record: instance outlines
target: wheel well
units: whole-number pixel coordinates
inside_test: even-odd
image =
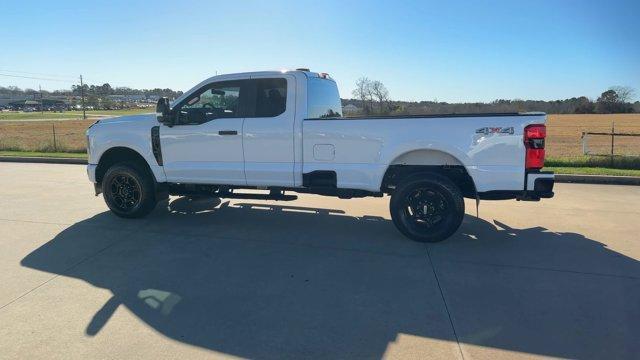
[[[464,166],[458,165],[391,165],[385,173],[381,187],[381,191],[385,193],[392,193],[397,186],[405,179],[413,175],[420,173],[434,173],[446,177],[454,183],[461,191],[464,197],[472,198],[476,198],[476,190],[474,182]]]
[[[448,153],[439,150],[429,149],[420,149],[407,152],[400,155],[391,161],[390,165],[418,165],[429,166],[452,165],[450,166],[459,165],[463,165],[457,158]]]
[[[109,168],[116,163],[125,162],[133,163],[139,165],[143,169],[156,180],[146,160],[136,151],[126,147],[115,147],[108,150],[101,156],[96,169],[96,182],[100,183],[104,175]]]

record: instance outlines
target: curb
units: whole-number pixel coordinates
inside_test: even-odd
[[[622,185],[640,185],[640,177],[630,176],[614,176],[592,175],[584,175],[562,174],[555,174],[555,182],[560,183],[572,183],[595,184]]]
[[[76,164],[87,165],[87,159],[75,158],[60,158],[38,157],[29,157],[7,156],[0,156],[0,162],[9,162],[32,163],[39,163],[62,164]]]
[[[640,177],[628,176],[613,176],[591,175],[581,175],[555,174],[555,182],[560,183],[571,183],[594,184],[625,185],[640,185]],[[60,158],[38,157],[0,156],[0,162],[40,163],[59,164],[74,164],[87,165],[87,159],[72,158]]]

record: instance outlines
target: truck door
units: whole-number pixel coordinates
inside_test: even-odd
[[[244,156],[242,146],[243,126],[244,116],[243,112],[246,95],[247,80],[237,80],[207,84],[193,94],[174,106],[175,125],[171,126],[162,125],[160,129],[160,137],[165,173],[169,182],[215,184],[246,185],[244,170]]]
[[[294,76],[284,74],[275,78],[274,75],[252,76],[248,88],[248,110],[243,127],[243,142],[246,180],[248,185],[273,186],[294,186],[294,180],[294,133],[296,84]]]

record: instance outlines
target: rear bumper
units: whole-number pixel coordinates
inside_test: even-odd
[[[523,198],[518,200],[531,200],[536,201],[545,198],[552,198],[554,195],[553,189],[555,180],[553,172],[541,171],[537,171],[533,172],[526,173],[526,186]]]
[[[553,189],[555,180],[553,172],[538,171],[527,172],[525,176],[525,186],[524,190],[512,190],[504,191],[500,190],[496,191],[480,192],[478,193],[478,197],[483,200],[502,200],[513,199],[525,201],[538,201],[544,198],[552,198],[554,195]]]

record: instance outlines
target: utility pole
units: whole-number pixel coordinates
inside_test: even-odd
[[[83,83],[83,78],[81,74],[80,76],[81,93],[82,101],[83,119],[86,119],[85,100],[84,88]]]
[[[43,100],[43,95],[41,87],[41,85],[39,85],[40,99],[40,101],[41,115],[45,114],[44,113]]]

